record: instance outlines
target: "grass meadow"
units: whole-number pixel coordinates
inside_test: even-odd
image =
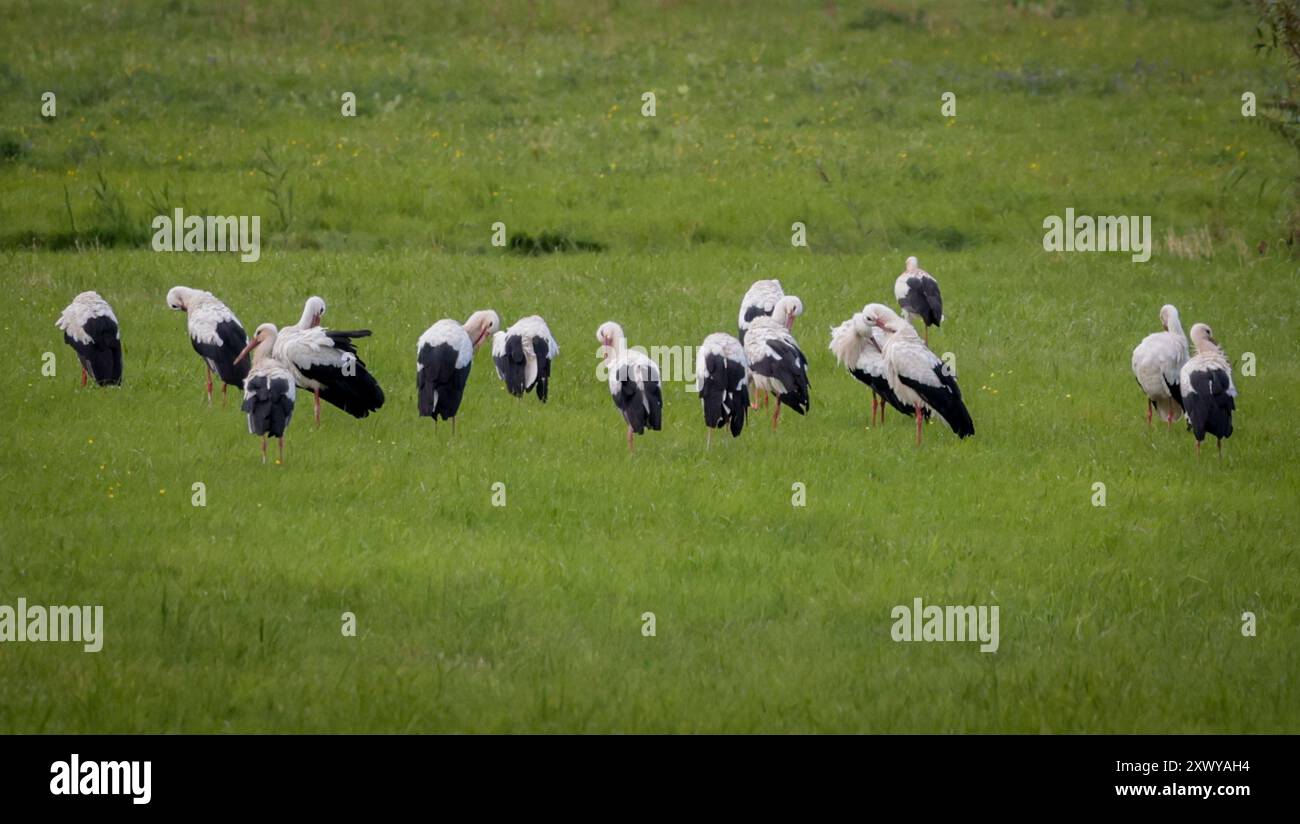
[[[485,731],[1252,732],[1300,730],[1297,409],[1297,260],[1277,243],[1296,156],[1279,138],[1241,113],[1241,93],[1276,94],[1281,64],[1252,50],[1254,18],[1234,2],[438,3],[2,3],[0,13],[0,333],[0,604],[103,604],[105,647],[90,655],[77,644],[0,643],[0,732]],[[635,346],[696,346],[710,331],[732,332],[745,288],[774,276],[807,307],[794,330],[810,360],[812,412],[771,432],[762,417],[707,451],[699,403],[683,382],[665,384],[665,427],[625,449],[622,422],[597,374],[596,326],[617,319]],[[236,402],[204,404],[201,366],[164,294],[175,284],[212,290],[252,327],[295,322],[309,294],[327,299],[326,326],[373,329],[360,352],[388,394],[384,409],[360,422],[326,405],[319,431],[301,393],[284,466],[263,465]],[[871,300],[893,304],[892,283],[911,253],[942,282],[947,322],[929,338],[935,352],[952,352],[978,434],[965,442],[934,424],[916,449],[907,418],[869,428],[870,396],[826,351],[829,330]],[[437,318],[545,316],[560,345],[548,404],[510,398],[480,350],[455,433],[415,416],[415,339]],[[1166,301],[1213,328],[1237,366],[1238,427],[1219,461],[1181,428],[1148,427],[1128,359]],[[89,288],[112,303],[123,330],[125,385],[81,390],[75,356],[53,324],[67,302]],[[192,214],[260,214],[262,259],[151,251],[150,219],[177,206]],[[1044,252],[1042,220],[1070,207],[1080,214],[1151,215],[1157,242],[1147,264],[1119,254]],[[891,641],[892,607],[924,603],[999,605],[1001,647]],[[551,234],[600,249],[528,256],[489,245],[496,220],[513,236]],[[807,224],[808,247],[790,245],[792,222]],[[940,116],[940,95],[956,93],[957,117]],[[56,92],[57,117],[40,116],[44,91]],[[345,91],[357,94],[357,117],[340,116]],[[341,613],[356,614],[357,637],[341,635]],[[1257,615],[1257,636],[1243,637],[1242,612]],[[656,117],[640,114],[645,91],[656,93]],[[43,353],[56,353],[57,375],[42,376]],[[656,636],[641,635],[645,611],[656,613]],[[206,485],[206,507],[191,506],[194,483]]]

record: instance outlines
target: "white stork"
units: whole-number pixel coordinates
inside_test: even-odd
[[[789,330],[793,322],[793,316],[801,313],[802,305],[797,297],[787,296],[778,301],[772,316],[755,318],[745,336],[744,351],[749,363],[754,384],[760,392],[773,392],[777,397],[772,422],[773,431],[778,427],[781,404],[785,404],[801,415],[805,415],[810,406],[807,360]]]
[[[194,349],[204,361],[206,369],[206,394],[210,405],[213,386],[212,375],[215,371],[222,382],[223,402],[229,385],[242,388],[249,372],[249,364],[236,362],[236,356],[247,344],[246,334],[238,319],[226,305],[209,292],[178,286],[168,291],[167,302],[170,309],[186,311],[188,332]]]
[[[872,426],[876,423],[877,409],[882,425],[885,417],[886,405],[892,406],[904,415],[911,417],[915,415],[915,407],[903,403],[889,385],[883,351],[887,336],[881,328],[868,323],[860,311],[831,331],[829,348],[838,362],[842,365],[858,380],[870,388],[872,395]],[[929,409],[923,409],[923,415],[928,418],[930,414]]]
[[[75,350],[82,368],[81,386],[86,386],[88,374],[99,386],[120,385],[122,381],[123,365],[119,326],[111,307],[96,291],[86,291],[77,295],[69,306],[65,308],[55,325],[64,332],[65,342]]]
[[[1199,458],[1201,445],[1206,433],[1216,436],[1219,455],[1222,456],[1222,440],[1231,436],[1233,431],[1232,420],[1237,393],[1232,377],[1232,368],[1208,325],[1199,323],[1193,325],[1190,335],[1197,352],[1181,367],[1180,378],[1181,399],[1196,441],[1196,450]]]
[[[735,338],[724,333],[714,333],[707,336],[697,351],[696,362],[696,390],[701,398],[707,432],[706,446],[710,445],[712,430],[729,427],[733,437],[738,437],[743,429],[749,401],[748,390],[750,371],[742,344]]]
[[[779,280],[775,279],[756,280],[751,286],[742,299],[738,318],[739,340],[743,342],[750,326],[755,319],[762,317],[770,317],[774,312],[777,304],[785,295]],[[787,317],[786,330],[791,332],[795,318],[803,313],[803,305],[800,300],[796,306],[796,311]],[[758,409],[760,397],[764,408],[768,402],[768,396],[765,390],[755,391],[752,408]]]
[[[627,423],[627,443],[629,452],[633,452],[633,436],[642,434],[648,429],[661,431],[663,402],[659,367],[651,358],[637,350],[627,348],[625,335],[621,326],[613,321],[607,321],[598,328],[596,336],[602,347],[602,357],[613,402]]]
[[[453,436],[455,432],[455,419],[461,403],[476,350],[487,338],[498,330],[500,322],[497,314],[491,310],[481,310],[473,313],[463,325],[452,319],[441,319],[423,333],[417,344],[417,386],[419,415],[433,418],[435,425],[438,419],[451,420]]]
[[[533,315],[521,319],[503,332],[498,330],[493,336],[492,357],[498,376],[505,384],[510,394],[520,398],[527,392],[535,390],[539,400],[545,404],[548,396],[548,387],[552,360],[559,355],[559,347],[542,317]]]
[[[1183,331],[1177,309],[1171,305],[1163,305],[1159,314],[1163,330],[1146,336],[1133,351],[1131,361],[1132,370],[1139,385],[1147,396],[1147,423],[1151,424],[1153,409],[1157,410],[1169,426],[1184,415],[1180,385],[1180,371],[1188,359],[1188,343]]]
[[[370,330],[341,331],[325,329],[319,325],[327,306],[321,297],[312,296],[306,302],[302,316],[297,325],[283,328],[277,334],[273,357],[290,368],[299,387],[313,392],[315,425],[319,427],[321,398],[357,418],[363,418],[383,406],[384,394],[376,379],[369,373],[359,357],[352,339],[370,336]]]
[[[862,312],[865,321],[882,329],[887,335],[883,353],[889,385],[901,402],[914,408],[916,423],[916,444],[920,445],[924,409],[928,409],[945,421],[961,439],[975,433],[972,419],[962,400],[961,393],[955,378],[940,359],[925,345],[910,323],[882,304],[868,304]]]
[[[284,436],[293,414],[296,392],[294,376],[290,368],[273,355],[277,338],[277,329],[273,324],[265,323],[256,328],[254,336],[237,355],[235,362],[240,364],[251,350],[253,363],[244,384],[244,400],[240,409],[247,413],[249,433],[261,437],[262,463],[267,461],[267,437],[276,437],[279,443],[279,464],[284,464]]]
[[[903,317],[910,321],[912,316],[920,317],[924,325],[925,341],[928,347],[928,328],[932,326],[939,327],[944,319],[942,298],[937,280],[929,273],[919,268],[918,258],[911,256],[906,259],[905,270],[895,281],[895,296],[903,312]]]

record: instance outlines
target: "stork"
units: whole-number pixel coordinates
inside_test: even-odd
[[[924,322],[925,342],[928,347],[928,328],[932,326],[939,327],[944,319],[942,298],[937,280],[929,273],[919,268],[918,258],[911,256],[906,259],[905,270],[895,281],[895,296],[903,312],[903,317],[910,322],[912,316],[919,317]]]
[[[1233,434],[1233,415],[1237,393],[1232,377],[1232,368],[1210,327],[1202,322],[1193,325],[1190,335],[1197,352],[1180,368],[1180,386],[1182,402],[1196,441],[1196,451],[1199,458],[1202,441],[1207,433],[1215,436],[1220,458],[1222,454],[1222,441]]]
[[[749,363],[754,384],[760,392],[773,392],[777,397],[772,422],[773,432],[778,427],[781,404],[787,405],[800,415],[805,415],[810,406],[807,360],[790,332],[794,316],[802,312],[802,304],[797,297],[787,296],[778,301],[772,316],[755,318],[744,338],[744,352]]]
[[[733,437],[738,437],[743,429],[749,400],[748,389],[750,370],[742,344],[735,338],[724,333],[714,333],[707,336],[697,351],[696,362],[696,390],[702,402],[705,422],[707,428],[706,449],[711,443],[712,430],[729,427]]]
[[[867,322],[862,313],[858,312],[832,330],[829,348],[838,362],[842,365],[858,380],[870,388],[872,396],[872,426],[876,423],[877,409],[882,425],[884,421],[886,406],[891,406],[908,417],[914,416],[915,408],[911,405],[903,403],[889,385],[883,353],[883,349],[887,336],[882,329]],[[923,416],[929,418],[929,409],[923,409]]]
[[[1147,397],[1147,424],[1151,425],[1153,408],[1169,426],[1184,415],[1180,383],[1180,371],[1188,359],[1188,343],[1183,331],[1177,309],[1169,304],[1162,306],[1159,315],[1163,330],[1146,336],[1132,352],[1131,365],[1134,376]]]
[[[500,322],[497,314],[491,310],[481,310],[473,313],[463,324],[451,319],[440,319],[422,334],[417,345],[417,386],[419,415],[433,418],[435,425],[438,419],[451,420],[453,436],[455,432],[455,419],[461,403],[476,350],[487,338],[498,330]]]
[[[948,424],[960,439],[975,433],[972,419],[962,400],[960,389],[952,372],[923,342],[910,323],[882,304],[867,304],[862,313],[865,321],[882,329],[887,336],[882,352],[885,363],[885,374],[891,388],[902,403],[913,407],[916,421],[916,444],[920,446],[924,408],[930,410]]]
[[[754,320],[763,317],[770,317],[774,313],[777,303],[786,296],[778,279],[774,279],[756,280],[751,286],[742,299],[738,320],[739,340],[743,343],[747,332]],[[753,408],[758,409],[760,399],[765,408],[769,398],[765,389],[754,392]],[[794,318],[803,313],[803,305],[800,300],[796,306],[796,311],[786,319],[787,331],[792,330]]]
[[[81,387],[86,386],[88,374],[99,386],[120,385],[122,381],[123,365],[119,325],[111,307],[97,292],[87,291],[78,294],[64,310],[55,325],[64,332],[64,341],[75,350],[81,366]]]
[[[284,465],[284,436],[293,414],[296,391],[294,376],[289,367],[273,355],[277,338],[277,329],[273,324],[265,323],[256,328],[254,336],[236,356],[235,363],[240,363],[252,352],[252,366],[244,383],[244,398],[241,408],[246,413],[250,434],[261,436],[262,463],[267,463],[267,437],[277,437],[279,445],[279,464]]]
[[[356,418],[363,418],[383,406],[384,392],[358,356],[353,339],[371,336],[370,330],[342,331],[325,329],[319,324],[327,306],[322,298],[313,295],[307,300],[298,325],[281,328],[276,338],[273,356],[291,370],[297,386],[313,392],[315,426],[320,426],[320,403],[322,398]]]
[[[539,316],[533,315],[521,319],[506,330],[493,334],[492,357],[498,376],[505,384],[510,394],[520,398],[527,392],[534,391],[541,402],[545,403],[548,397],[548,387],[552,360],[559,355],[559,348],[544,320]]]
[[[627,425],[627,442],[629,453],[633,452],[633,437],[644,433],[646,429],[661,430],[663,402],[659,367],[653,360],[640,351],[627,348],[625,335],[621,325],[608,320],[597,329],[596,336],[601,345],[601,353],[613,402],[622,415]]]
[[[167,300],[168,308],[186,312],[188,333],[194,349],[204,361],[206,370],[206,391],[208,403],[211,403],[213,385],[212,376],[215,371],[223,383],[222,390],[224,402],[228,385],[242,388],[249,372],[248,363],[236,363],[236,356],[247,344],[246,334],[238,319],[228,307],[211,293],[177,285],[168,291]]]

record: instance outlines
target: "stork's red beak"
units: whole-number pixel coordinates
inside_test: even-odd
[[[259,342],[256,337],[247,342],[246,346],[238,354],[234,361],[236,364],[240,363]]]
[[[318,314],[314,315],[311,323],[311,327],[316,327],[320,325],[321,320],[321,316],[318,312]]]

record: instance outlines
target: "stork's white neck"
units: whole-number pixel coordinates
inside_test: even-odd
[[[1167,331],[1180,337],[1185,339],[1186,336],[1180,322],[1180,318],[1177,311],[1173,311],[1168,314],[1167,323]]]
[[[276,335],[270,335],[261,340],[251,353],[254,366],[258,365],[264,360],[271,357],[272,352],[276,339]]]

